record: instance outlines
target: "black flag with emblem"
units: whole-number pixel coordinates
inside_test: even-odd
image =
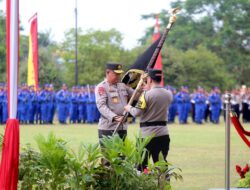
[[[135,89],[140,79],[141,74],[146,71],[146,70],[151,59],[156,49],[159,44],[161,37],[159,37],[158,40],[157,40],[147,48],[145,52],[139,56],[135,62],[129,68],[125,75],[123,76],[122,81],[122,82]],[[156,62],[158,56],[157,54],[156,58],[151,66],[151,68],[153,68]],[[158,53],[159,54],[160,50]]]

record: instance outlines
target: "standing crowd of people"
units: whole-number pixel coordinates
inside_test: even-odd
[[[191,116],[193,122],[198,123],[196,124],[201,124],[205,122],[211,122],[215,124],[219,123],[220,116],[225,110],[225,94],[230,93],[231,95],[231,101],[230,101],[232,109],[244,123],[246,122],[250,122],[250,89],[248,89],[244,86],[238,89],[234,89],[230,92],[226,91],[222,94],[219,88],[215,87],[209,92],[200,86],[191,93],[189,93],[189,88],[183,85],[178,93],[175,88],[168,86],[167,88],[172,91],[174,98],[171,104],[169,109],[168,120],[169,123],[174,123],[177,116],[178,116],[178,120],[180,124],[187,124],[189,116]]]
[[[27,84],[23,84],[18,91],[18,102],[17,117],[22,124],[53,124],[55,115],[57,115],[58,122],[62,124],[71,123],[97,123],[100,117],[100,113],[96,106],[95,86],[73,86],[70,92],[66,84],[62,84],[61,90],[55,92],[53,84],[45,84],[43,89],[40,85],[35,92],[34,86],[27,86]],[[173,93],[173,101],[170,105],[167,117],[169,123],[175,123],[177,117],[179,124],[187,124],[190,117],[192,122],[200,124],[207,122],[218,124],[221,116],[225,108],[224,103],[225,99],[224,97],[228,90],[223,95],[219,88],[215,87],[209,92],[199,86],[190,94],[187,86],[182,86],[178,92],[174,87],[168,86],[164,87]],[[250,90],[244,86],[241,88],[232,90],[230,93],[232,95],[231,102],[231,106],[234,111],[244,123],[250,122]],[[0,86],[0,123],[2,124],[6,123],[8,116],[8,102],[6,85],[2,83]]]
[[[161,87],[162,74],[162,70],[151,69],[145,77],[144,86],[144,91],[140,97],[137,104],[132,106],[127,104],[135,90],[120,82],[121,72],[123,74],[122,65],[118,63],[108,63],[106,66],[106,79],[96,86],[73,86],[71,91],[69,91],[67,85],[63,83],[60,90],[55,92],[53,84],[46,84],[43,89],[40,86],[35,90],[34,86],[28,86],[24,84],[18,89],[18,96],[17,119],[23,124],[52,124],[56,112],[59,123],[66,124],[69,119],[69,123],[98,123],[98,129],[99,141],[102,148],[105,148],[102,143],[103,136],[111,136],[116,132],[122,139],[126,139],[128,123],[124,118],[124,111],[129,112],[134,118],[140,116],[140,130],[141,138],[153,137],[146,146],[147,154],[152,157],[154,162],[158,162],[160,151],[163,155],[166,161],[170,142],[168,127],[168,123],[174,123],[177,116],[180,124],[187,124],[190,114],[194,123],[201,124],[205,121],[210,121],[215,124],[219,124],[221,112],[224,108],[225,95],[228,91],[222,94],[219,88],[215,86],[209,93],[200,86],[190,94],[188,87],[182,86],[179,92],[171,86]],[[231,91],[231,107],[244,122],[250,122],[250,90],[244,86],[239,89],[235,89]],[[8,102],[6,85],[0,83],[0,124],[5,123],[8,117]],[[147,166],[147,155],[139,168],[142,172]],[[116,128],[120,122],[120,127]]]
[[[34,86],[28,86],[27,84],[23,84],[18,90],[18,98],[17,117],[21,124],[53,124],[54,120],[55,113],[57,112],[57,117],[60,124],[66,124],[69,120],[69,123],[97,123],[99,119],[100,115],[95,102],[94,86],[85,86],[79,87],[73,86],[70,92],[66,84],[62,84],[61,90],[55,92],[53,84],[45,84],[43,89],[39,86],[36,92]],[[2,84],[0,86],[0,123],[2,124],[6,123],[8,116],[8,105],[7,90],[6,85]]]

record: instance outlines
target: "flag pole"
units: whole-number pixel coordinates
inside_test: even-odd
[[[75,0],[75,84],[77,87],[78,83],[78,27],[77,29],[78,25],[78,15],[77,4],[77,0]]]
[[[16,118],[17,110],[17,90],[18,72],[19,50],[19,0],[6,0],[6,18],[7,54],[7,70],[8,92],[8,119],[6,125],[5,131],[2,148],[2,154],[0,170],[0,189],[7,190],[17,190],[18,177],[19,155],[19,143],[20,137],[19,126],[19,122]]]
[[[159,38],[160,38],[161,35],[160,30],[160,26],[158,20],[158,13],[155,17],[156,22],[154,27],[153,38],[153,42],[154,42]],[[159,52],[159,53],[154,66],[154,69],[158,69],[162,71],[163,71],[162,66],[162,59],[161,52]],[[161,86],[164,86],[164,75],[162,75],[161,84]]]
[[[225,95],[225,101],[226,107],[225,114],[226,118],[225,129],[225,189],[228,190],[230,189],[230,119],[231,103],[230,104],[231,98],[231,93],[230,95],[229,93]]]
[[[165,41],[169,31],[170,31],[176,20],[176,15],[180,10],[180,8],[178,7],[174,9],[172,9],[170,19],[169,17],[169,22],[162,35],[160,39],[159,37],[159,41],[155,50],[151,58],[150,59],[149,64],[148,62],[146,69],[146,73],[145,71],[140,75],[142,75],[135,89],[135,90],[128,103],[128,105],[132,105],[133,102],[137,96],[141,94],[139,93],[142,92],[142,86],[144,83],[145,78],[146,80],[147,75],[147,71],[153,67],[155,62],[156,61],[160,51]],[[127,119],[128,115],[128,112],[124,111],[122,121],[118,123],[112,135],[114,136],[116,134],[118,130]]]

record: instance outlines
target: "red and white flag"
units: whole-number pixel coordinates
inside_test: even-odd
[[[156,21],[154,29],[153,38],[153,42],[155,42],[159,37],[160,39],[161,34],[160,33],[160,26],[158,22],[158,15],[156,15]],[[162,70],[162,61],[161,52],[160,52],[157,59],[155,64],[154,69],[157,69]],[[161,85],[164,86],[164,77],[162,77]]]
[[[6,27],[7,39],[6,37],[7,45],[7,70],[8,92],[8,109],[9,117],[6,125],[3,143],[2,150],[2,155],[0,169],[0,190],[17,190],[18,176],[19,154],[19,140],[20,136],[19,127],[19,123],[16,118],[17,110],[17,92],[18,72],[19,50],[19,0],[6,0]]]

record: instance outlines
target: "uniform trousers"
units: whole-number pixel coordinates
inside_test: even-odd
[[[168,161],[166,160],[168,153],[169,149],[170,139],[169,135],[162,135],[164,136],[160,136],[152,138],[150,141],[146,146],[147,151],[145,155],[145,157],[141,165],[138,166],[138,170],[142,171],[147,167],[148,163],[148,158],[152,157],[154,163],[158,161],[159,161],[159,156],[160,152],[162,154],[165,161]]]

